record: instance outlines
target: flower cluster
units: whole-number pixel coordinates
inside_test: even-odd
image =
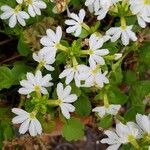
[[[32,137],[42,133],[42,122],[39,116],[42,115],[49,114],[49,107],[53,107],[54,112],[52,116],[59,116],[63,118],[62,120],[70,119],[72,115],[76,110],[74,102],[77,102],[82,90],[87,92],[91,91],[101,95],[98,97],[103,101],[90,110],[101,119],[103,119],[108,116],[113,116],[115,121],[116,121],[123,103],[116,103],[110,102],[107,95],[110,87],[111,82],[110,78],[114,72],[114,68],[119,64],[122,59],[122,52],[119,48],[119,53],[114,50],[114,51],[106,44],[117,41],[121,38],[121,43],[125,46],[130,45],[130,40],[137,41],[137,37],[134,31],[134,25],[131,25],[126,18],[126,15],[121,15],[128,12],[127,15],[136,17],[140,27],[145,28],[146,24],[150,22],[150,0],[86,0],[84,5],[88,6],[89,10],[97,16],[98,23],[105,18],[107,14],[117,14],[119,21],[115,27],[105,28],[102,33],[97,26],[89,27],[85,22],[86,13],[84,9],[81,9],[78,14],[72,13],[69,12],[68,18],[64,23],[67,27],[65,36],[61,26],[57,26],[54,30],[50,29],[46,29],[45,35],[41,37],[40,42],[42,48],[39,51],[33,52],[32,57],[37,65],[35,71],[26,73],[26,78],[20,81],[21,88],[17,91],[22,95],[26,95],[27,101],[33,106],[26,111],[20,108],[13,108],[12,112],[18,115],[11,120],[15,124],[20,124],[19,132],[22,134],[29,132]],[[136,117],[136,123],[132,122],[127,122],[126,125],[122,123],[118,123],[116,126],[116,131],[111,131],[109,130],[104,133],[109,137],[104,139],[100,142],[109,144],[108,150],[117,150],[122,144],[131,143],[134,147],[138,148],[137,140],[143,139],[149,137],[150,133],[150,120],[149,116],[137,114]],[[46,9],[46,3],[41,0],[16,0],[17,5],[14,9],[7,5],[1,7],[2,12],[1,19],[9,19],[9,26],[12,28],[16,26],[17,22],[23,26],[27,25],[26,24],[25,20],[37,15],[41,15],[41,9]],[[73,35],[76,40],[64,41],[69,34]],[[58,61],[61,55],[64,59],[60,67]],[[73,88],[73,87],[80,91],[78,94]],[[56,74],[57,80],[53,79]],[[75,94],[70,93],[72,89]],[[59,65],[59,69],[55,67]]]
[[[17,4],[18,3],[15,7],[16,8],[13,8],[7,5],[5,5],[1,7],[1,11],[3,11],[3,15],[2,13],[0,17],[2,19],[9,19],[9,25],[12,29],[13,28],[16,26],[17,22],[21,25],[23,26],[27,25],[26,24],[25,20],[29,19],[31,17],[29,16],[34,17],[37,15],[41,15],[41,9],[45,9],[46,7],[46,3],[42,0],[16,0]],[[24,4],[27,8],[28,12],[26,12],[23,8]]]
[[[136,140],[143,139],[149,139],[150,137],[150,116],[143,115],[139,114],[137,114],[136,117],[136,123],[132,122],[127,122],[126,124],[120,123],[116,124],[116,132],[108,130],[104,132],[108,137],[101,140],[101,143],[108,143],[106,144],[111,145],[106,149],[109,150],[118,150],[121,145],[124,144],[130,143],[137,149],[139,149],[138,141]]]

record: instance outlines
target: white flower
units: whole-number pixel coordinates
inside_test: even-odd
[[[75,67],[70,67],[65,69],[59,76],[60,79],[64,78],[65,76],[66,78],[65,82],[67,85],[70,84],[70,83],[74,78],[76,86],[79,87],[81,86],[79,75],[82,76],[80,74],[84,75],[89,69],[90,68],[84,65],[78,65]]]
[[[12,112],[16,114],[17,116],[12,119],[13,124],[21,124],[19,129],[19,133],[21,134],[25,134],[29,129],[29,132],[31,136],[35,136],[42,133],[42,128],[40,123],[36,118],[36,114],[32,113],[34,112],[30,113],[29,113],[19,108],[14,108],[13,107]]]
[[[22,26],[24,26],[26,25],[25,19],[29,19],[29,15],[24,11],[19,10],[21,9],[19,5],[14,9],[7,5],[3,6],[2,5],[1,9],[3,12],[4,13],[0,15],[1,19],[9,19],[9,26],[12,28],[14,28],[18,21]]]
[[[74,13],[71,13],[70,16],[71,19],[66,20],[65,23],[66,24],[70,26],[66,29],[67,34],[68,33],[74,33],[74,34],[76,37],[79,36],[82,30],[83,21],[85,16],[85,11],[82,9],[80,10],[78,15]]]
[[[123,28],[124,27],[112,27],[105,33],[108,35],[112,36],[111,39],[112,43],[113,42],[117,41],[120,37],[121,35],[121,39],[124,46],[125,44],[125,46],[129,44],[129,40],[131,39],[132,41],[136,41],[137,39],[136,34],[132,31],[132,27],[134,26],[130,25],[132,26],[127,26]]]
[[[58,48],[57,47],[60,43],[60,41],[62,37],[62,30],[60,26],[59,25],[56,29],[56,33],[52,30],[51,29],[47,29],[46,34],[47,32],[47,36],[43,36],[40,41],[43,46],[45,46],[45,49],[52,50],[50,51],[55,51],[56,52]]]
[[[97,19],[100,20],[102,20],[104,17],[105,19],[105,17],[107,14],[111,6],[115,5],[116,3],[120,1],[121,0],[100,0],[100,7],[98,11],[96,8],[95,15],[98,15]]]
[[[150,16],[148,17],[149,16],[145,16],[139,13],[138,15],[137,13],[137,17],[139,26],[142,26],[140,27],[145,28],[146,27],[146,23],[150,23]]]
[[[137,114],[136,117],[136,121],[137,123],[144,133],[146,133],[150,135],[150,117],[145,115]]]
[[[107,71],[106,71],[103,73],[102,73],[100,68],[98,67],[100,66],[95,66],[97,67],[91,67],[87,68],[86,73],[80,73],[79,77],[80,81],[84,81],[84,84],[82,84],[82,87],[90,87],[95,86],[99,88],[103,88],[104,86],[104,84],[108,84],[109,82],[108,78],[106,77]]]
[[[45,51],[45,48],[41,49],[37,54],[35,53],[33,53],[33,59],[38,62],[39,62],[40,65],[45,67],[47,70],[51,71],[55,70],[53,69],[55,68],[50,65],[53,64],[55,61],[55,55],[56,55],[55,51],[48,50],[47,52],[47,48]]]
[[[41,15],[41,9],[45,9],[46,7],[46,3],[41,0],[27,0],[26,2],[25,0],[27,7],[28,5],[28,13],[29,13],[31,17],[35,17],[37,15]]]
[[[92,110],[93,112],[97,112],[100,117],[103,118],[105,115],[106,114],[116,115],[121,107],[121,105],[110,105],[107,107],[105,106],[97,107]]]
[[[148,0],[131,0],[129,1],[130,5],[130,8],[133,14],[137,14],[140,13],[145,16],[150,16],[150,1]]]
[[[101,143],[106,143],[110,145],[107,149],[108,150],[118,150],[121,145],[121,144],[125,144],[133,141],[130,140],[137,139],[141,138],[141,132],[138,127],[134,122],[129,122],[125,125],[121,123],[117,124],[116,127],[116,132],[111,131],[107,130],[105,133],[108,137],[109,138],[105,138],[101,140]]]
[[[48,94],[48,91],[47,93],[46,87],[49,87],[53,85],[54,84],[49,81],[52,80],[51,76],[52,75],[48,74],[43,77],[42,76],[41,70],[40,72],[39,70],[35,73],[35,77],[32,73],[27,73],[27,80],[24,80],[20,81],[21,86],[22,86],[24,87],[20,88],[18,92],[21,94],[26,95],[31,94],[29,93],[36,91],[34,92],[39,92],[43,94]]]
[[[100,56],[104,56],[108,54],[109,54],[109,50],[107,49],[100,49],[103,45],[105,41],[104,40],[101,36],[101,38],[98,37],[94,34],[93,33],[90,37],[89,42],[89,48],[90,46],[89,55],[90,55],[89,62],[90,66],[96,66],[96,64],[104,65],[105,63],[104,59]]]
[[[57,90],[58,100],[60,100],[60,105],[59,105],[61,109],[61,111],[65,118],[70,119],[70,112],[74,112],[75,111],[75,107],[70,103],[72,103],[77,100],[77,96],[74,94],[70,94],[71,92],[71,87],[69,85],[64,88],[62,83],[59,83],[57,86]]]
[[[101,8],[100,4],[100,0],[86,0],[85,5],[89,7],[88,8],[91,13],[96,12]]]

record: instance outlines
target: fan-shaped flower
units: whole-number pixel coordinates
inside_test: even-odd
[[[96,34],[92,34],[90,37],[89,42],[89,48],[90,46],[89,55],[90,55],[89,62],[90,66],[96,66],[96,64],[104,65],[105,63],[105,61],[102,56],[104,56],[108,54],[109,54],[109,50],[107,49],[100,49],[103,45],[105,41],[104,40],[101,36],[100,38],[95,35]]]
[[[59,76],[60,79],[64,78],[65,76],[66,78],[65,82],[67,85],[70,84],[70,83],[74,78],[76,86],[79,87],[80,87],[81,83],[80,82],[79,74],[81,77],[81,73],[83,76],[89,69],[90,68],[85,65],[78,65],[75,67],[70,67],[65,69]]]
[[[60,102],[59,106],[60,106],[62,114],[63,114],[65,118],[70,119],[70,112],[74,112],[75,111],[75,107],[70,103],[72,103],[77,100],[77,96],[74,94],[70,94],[71,92],[71,87],[69,85],[64,88],[62,83],[59,83],[57,86],[57,91],[58,99]]]
[[[48,52],[46,48],[46,51],[44,48],[42,49],[37,53],[33,53],[33,59],[38,62],[40,66],[44,66],[47,70],[51,71],[55,70],[53,69],[55,68],[50,65],[53,64],[55,61],[55,55],[56,55],[55,51],[52,51],[48,50]]]
[[[129,40],[131,39],[132,41],[136,41],[137,39],[136,34],[132,31],[132,27],[134,26],[130,25],[132,26],[120,27],[111,27],[106,33],[106,34],[111,36],[111,41],[113,42],[117,41],[121,36],[121,39],[124,46],[125,44],[125,46],[129,44]]]
[[[105,115],[106,114],[116,115],[121,107],[121,105],[110,105],[108,106],[101,106],[97,107],[92,110],[93,112],[97,112],[100,117],[103,118]]]
[[[60,41],[62,37],[62,30],[60,26],[59,25],[56,29],[56,34],[53,30],[49,29],[46,30],[47,36],[43,36],[40,41],[41,43],[44,47],[46,49],[49,51],[55,51],[56,52],[58,48],[58,46],[60,43]]]
[[[100,68],[98,67],[100,66],[89,66],[91,67],[87,68],[86,73],[80,73],[79,78],[80,81],[84,81],[84,84],[80,85],[83,87],[90,87],[95,86],[99,88],[103,88],[104,86],[104,84],[108,84],[109,82],[108,78],[106,77],[107,71],[106,71],[103,73],[102,73]]]
[[[117,124],[116,127],[116,131],[114,132],[109,130],[105,131],[105,133],[108,137],[109,138],[105,138],[101,140],[101,143],[106,143],[110,145],[107,149],[108,150],[118,150],[122,143],[123,144],[129,143],[137,139],[140,139],[141,137],[141,132],[138,127],[134,122],[129,122],[125,125],[121,123]]]
[[[22,86],[24,87],[20,88],[18,92],[21,94],[26,95],[30,94],[30,93],[35,91],[36,92],[44,94],[48,94],[47,89],[46,91],[46,87],[49,87],[53,85],[54,84],[50,82],[52,79],[50,74],[48,74],[43,77],[42,76],[41,70],[40,72],[39,70],[35,73],[35,77],[32,73],[27,73],[27,80],[24,80],[20,81],[21,86]]]
[[[42,0],[26,0],[25,2],[28,7],[28,13],[29,13],[31,17],[35,17],[37,15],[41,15],[41,9],[45,9],[46,7],[46,3]]]
[[[74,33],[74,34],[76,37],[80,35],[82,30],[83,22],[85,15],[85,11],[82,9],[80,10],[78,15],[74,13],[71,13],[70,16],[71,19],[66,20],[65,23],[66,24],[70,26],[66,29],[67,34],[68,33]]]
[[[5,5],[1,7],[1,9],[3,12],[0,17],[2,18],[0,19],[9,19],[9,25],[12,29],[13,28],[16,26],[17,22],[21,25],[24,26],[26,25],[25,19],[29,19],[29,15],[24,11],[21,11],[21,9],[19,5],[14,9],[7,5]]]
[[[37,120],[36,115],[34,112],[29,113],[19,108],[14,108],[13,107],[12,112],[16,114],[17,116],[12,119],[12,123],[15,124],[21,124],[19,129],[19,133],[21,134],[25,134],[29,129],[29,132],[31,136],[35,136],[42,133],[42,128],[40,122]]]
[[[145,16],[150,16],[150,0],[131,0],[129,1],[130,5],[130,8],[133,14],[138,14],[139,13]]]

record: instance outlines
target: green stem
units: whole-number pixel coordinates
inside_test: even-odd
[[[89,55],[89,50],[82,50],[79,52],[83,55]]]
[[[52,106],[59,106],[61,102],[59,99],[55,100],[50,100],[52,99],[48,100],[47,105]]]
[[[57,43],[56,48],[62,51],[67,52],[68,50],[68,48],[60,44],[58,44]]]
[[[106,108],[109,107],[109,103],[107,95],[105,93],[104,98],[104,105]]]

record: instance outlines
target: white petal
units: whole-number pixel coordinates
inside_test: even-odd
[[[125,45],[125,46],[129,44],[129,38],[128,34],[124,31],[125,32],[122,32],[121,40],[122,40],[123,45]]]
[[[23,116],[19,115],[20,116],[17,116],[12,119],[12,123],[15,124],[19,124],[23,122],[27,119],[28,119],[28,114],[27,116]]]
[[[72,94],[63,99],[63,102],[70,103],[71,103],[77,100],[77,96],[74,94]]]
[[[42,127],[40,123],[37,119],[33,119],[35,120],[32,120],[37,133],[40,134],[42,133]]]
[[[69,86],[66,86],[63,92],[62,97],[63,99],[70,95],[71,91],[71,86],[67,85]]]
[[[28,113],[22,109],[18,108],[14,108],[13,107],[12,112],[18,115],[26,115],[24,116],[28,115]]]
[[[14,28],[17,22],[17,19],[15,14],[11,16],[9,20],[9,26],[12,28]]]
[[[3,12],[5,13],[1,14],[0,18],[1,16],[1,19],[7,19],[11,17],[12,16],[12,12]]]
[[[29,127],[29,124],[30,120],[28,119],[24,121],[21,125],[19,129],[19,133],[21,134],[25,134],[27,131]]]
[[[80,23],[83,22],[85,16],[85,12],[84,9],[81,9],[79,12]]]
[[[35,15],[36,15],[32,6],[33,5],[29,5],[28,8],[28,13],[29,13],[31,17],[35,17]]]
[[[31,120],[29,127],[29,132],[31,136],[36,136],[37,134],[36,128],[34,124],[34,120]]]
[[[59,98],[62,98],[63,92],[64,92],[63,85],[62,83],[58,83],[57,86],[57,94]]]

